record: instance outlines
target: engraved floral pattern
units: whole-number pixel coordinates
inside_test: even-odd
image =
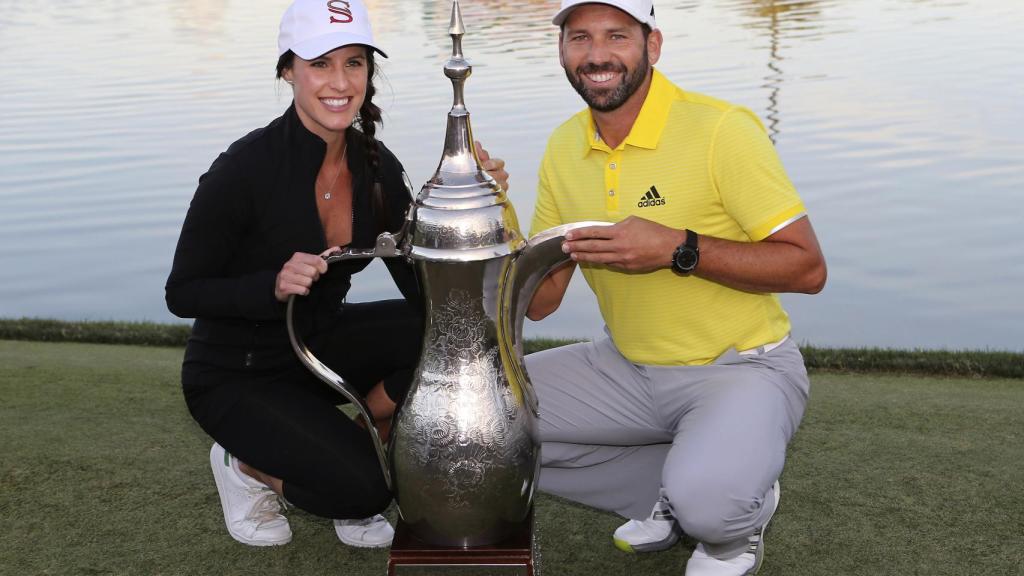
[[[471,518],[475,526],[486,526],[498,519],[514,500],[526,499],[522,506],[528,505],[529,496],[517,489],[534,476],[537,455],[531,414],[522,404],[522,395],[511,389],[500,352],[493,322],[484,311],[483,299],[462,288],[447,291],[445,300],[431,309],[427,341],[415,381],[396,424],[396,440],[392,456],[396,466],[397,493],[403,516],[412,521],[424,521],[440,529],[457,516],[461,524]]]
[[[480,354],[486,327],[486,321],[481,311],[481,298],[473,298],[464,290],[452,290],[446,303],[436,311],[432,326],[434,334],[433,345],[446,356],[449,355],[474,357]]]

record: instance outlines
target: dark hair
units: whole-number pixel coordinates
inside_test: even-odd
[[[366,46],[367,56],[367,82],[365,98],[357,116],[358,129],[365,137],[364,141],[370,170],[371,182],[379,183],[380,152],[375,136],[378,125],[382,125],[382,116],[381,109],[371,101],[376,91],[373,81],[376,74],[374,52],[372,48]],[[281,79],[285,70],[293,68],[295,55],[293,51],[289,50],[280,56],[276,68],[276,78]],[[346,130],[346,137],[351,136],[348,131],[357,129],[355,123]]]

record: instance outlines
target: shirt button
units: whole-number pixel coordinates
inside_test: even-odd
[[[610,189],[608,193],[609,196],[614,196],[615,194],[615,193],[614,189]]]
[[[609,168],[612,170],[615,170],[616,168],[616,163],[613,162],[609,164]]]
[[[251,351],[246,353],[244,363],[246,368],[251,367],[252,367],[254,359],[254,355]]]

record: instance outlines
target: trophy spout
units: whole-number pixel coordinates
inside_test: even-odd
[[[562,251],[561,247],[566,233],[574,229],[592,226],[607,226],[613,223],[598,221],[583,221],[557,226],[543,231],[528,239],[527,246],[519,254],[510,271],[511,289],[506,291],[506,329],[511,337],[512,352],[519,361],[514,364],[521,368],[523,364],[522,331],[525,316],[529,306],[542,280],[557,267],[570,261],[570,256]],[[536,408],[533,390],[528,387],[527,392]],[[520,378],[524,382],[529,382],[528,378]]]

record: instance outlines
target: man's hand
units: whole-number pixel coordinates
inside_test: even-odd
[[[826,282],[827,270],[816,236],[807,217],[802,217],[759,242],[740,242],[700,235],[700,261],[692,275],[739,290],[757,293],[797,292],[814,294],[820,291]],[[675,248],[685,241],[685,230],[677,230],[637,217],[632,216],[612,226],[581,228],[567,232],[563,248],[575,262],[602,264],[624,272],[647,272],[670,267]]]
[[[483,168],[491,177],[495,179],[505,192],[508,192],[508,185],[509,175],[505,170],[505,161],[499,158],[491,158],[488,152],[479,141],[475,141],[475,143],[479,159]]]
[[[322,255],[318,255],[296,252],[283,266],[276,277],[274,295],[278,301],[286,302],[291,295],[295,294],[304,296],[308,295],[310,287],[321,275],[327,271],[328,266]],[[323,254],[340,249],[334,246]]]
[[[566,235],[562,248],[575,262],[601,264],[624,272],[648,272],[671,266],[672,256],[675,250],[685,239],[685,231],[670,228],[649,220],[633,216],[610,226],[585,227],[569,231]]]

